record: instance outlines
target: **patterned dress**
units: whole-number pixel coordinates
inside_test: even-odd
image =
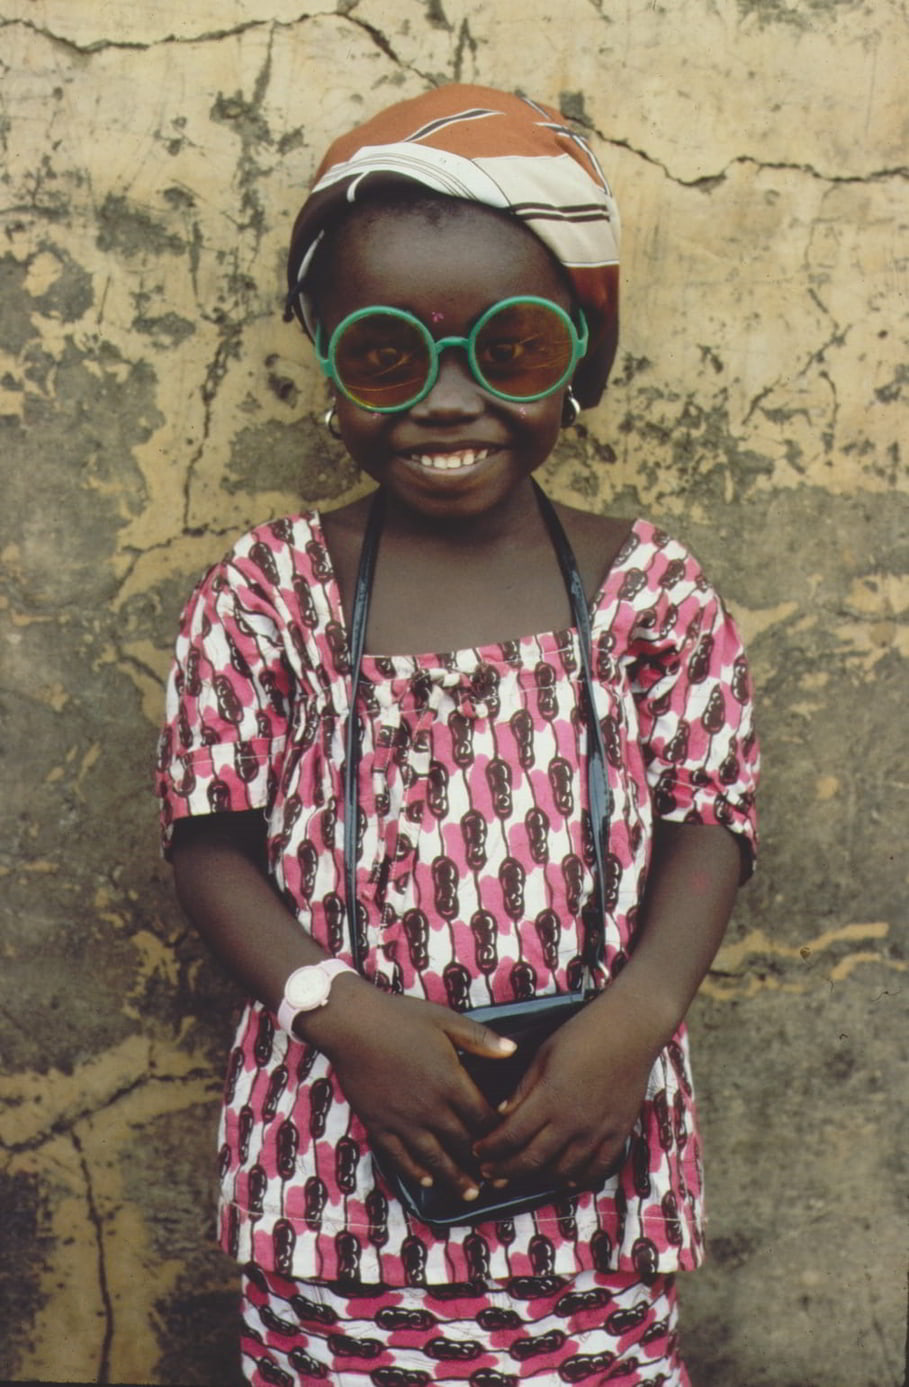
[[[365,972],[382,987],[460,1008],[568,989],[578,975],[580,914],[592,890],[577,636],[567,629],[440,655],[363,657],[358,891],[368,942]],[[657,1058],[624,1166],[602,1188],[508,1220],[436,1233],[408,1218],[375,1170],[364,1130],[347,1103],[326,1056],[282,1032],[265,1006],[250,1000],[241,1018],[228,1068],[220,1136],[220,1238],[233,1257],[286,1277],[412,1287],[493,1278],[621,1271],[648,1277],[698,1265],[703,1251],[702,1169],[685,1028]],[[347,642],[340,597],[317,514],[307,513],[253,529],[201,582],[184,612],[158,765],[165,833],[180,816],[261,809],[267,817],[270,869],[277,887],[303,928],[333,954],[350,960],[344,901],[341,780],[349,689]],[[757,760],[747,665],[734,624],[690,553],[641,519],[635,523],[592,605],[595,676],[614,804],[606,868],[606,986],[630,954],[648,865],[654,819],[725,825],[752,851]]]

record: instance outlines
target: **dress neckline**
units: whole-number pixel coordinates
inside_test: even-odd
[[[547,631],[525,633],[520,636],[474,646],[468,646],[449,651],[433,651],[418,653],[363,653],[363,666],[374,670],[376,663],[392,661],[396,664],[407,664],[417,669],[448,668],[459,665],[466,656],[487,664],[501,663],[510,665],[515,662],[505,654],[505,646],[521,648],[531,643],[542,652],[563,650],[577,642],[577,629],[571,626]],[[321,512],[315,508],[301,513],[314,538],[321,546],[327,559],[327,576],[323,584],[334,618],[348,640],[349,632],[341,598],[340,587],[322,523]],[[637,516],[632,522],[616,556],[605,573],[589,605],[591,624],[595,623],[597,614],[605,604],[610,591],[634,550],[622,556],[632,535],[639,539],[647,522]]]

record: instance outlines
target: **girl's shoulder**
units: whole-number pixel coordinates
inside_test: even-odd
[[[587,597],[592,602],[602,591],[624,548],[636,522],[629,519],[614,517],[583,511],[556,502],[556,509],[572,549]]]
[[[236,539],[226,557],[227,562],[236,557],[244,557],[253,552],[261,552],[263,547],[277,554],[284,550],[304,550],[313,544],[325,543],[321,512],[314,508],[306,508],[292,514],[278,517],[258,523]]]
[[[694,552],[660,525],[642,516],[622,521],[573,513],[562,519],[575,550],[590,598],[594,633],[608,632],[614,653],[653,652],[655,642],[663,644],[668,651],[684,643],[707,622],[728,620],[722,597],[708,578]],[[590,575],[595,572],[598,555],[601,574],[599,584],[590,584]]]
[[[308,508],[295,513],[263,521],[236,537],[222,557],[209,568],[198,586],[231,586],[237,582],[253,581],[261,590],[278,589],[289,585],[301,576],[312,576],[323,582],[330,576],[331,567],[322,526],[322,515],[314,508]]]
[[[183,612],[184,625],[204,612],[210,621],[236,610],[255,611],[283,619],[296,608],[305,592],[310,624],[315,624],[313,612],[327,623],[338,615],[331,556],[325,542],[319,511],[307,508],[301,512],[264,521],[236,537],[227,550],[199,576]]]
[[[704,582],[700,566],[689,550],[660,526],[641,516],[629,518],[605,516],[558,505],[557,509],[574,553],[588,597],[599,604],[609,600],[614,588],[619,587],[627,592],[636,588],[641,579],[624,582],[628,574],[639,575],[646,573],[657,583],[663,582],[668,567],[671,580],[684,571],[692,581]]]

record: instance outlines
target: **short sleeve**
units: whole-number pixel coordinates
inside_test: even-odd
[[[272,593],[237,560],[226,560],[206,574],[184,610],[166,695],[166,719],[159,743],[157,790],[162,802],[162,823],[165,853],[169,846],[173,821],[185,816],[268,808],[274,797],[289,724],[293,678],[282,640],[282,622]]]
[[[759,750],[754,728],[752,683],[748,663],[735,622],[693,558],[682,546],[664,540],[647,574],[648,597],[638,611],[630,639],[631,678],[648,781],[656,815],[669,821],[723,825],[742,837],[745,876],[751,873],[757,843],[755,798],[759,769]]]

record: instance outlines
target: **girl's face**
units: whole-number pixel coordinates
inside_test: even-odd
[[[379,304],[406,310],[424,322],[434,337],[467,336],[474,323],[492,305],[510,296],[534,295],[552,300],[571,313],[571,294],[547,251],[530,231],[487,209],[461,204],[455,214],[432,221],[418,208],[387,209],[352,219],[341,229],[331,255],[330,282],[315,289],[324,341],[344,317],[357,310]],[[357,464],[410,509],[429,517],[469,518],[501,504],[551,453],[560,432],[564,389],[537,401],[518,403],[499,399],[473,379],[464,349],[448,348],[441,353],[438,379],[428,395],[402,413],[372,413],[336,392],[337,419],[343,440]]]

